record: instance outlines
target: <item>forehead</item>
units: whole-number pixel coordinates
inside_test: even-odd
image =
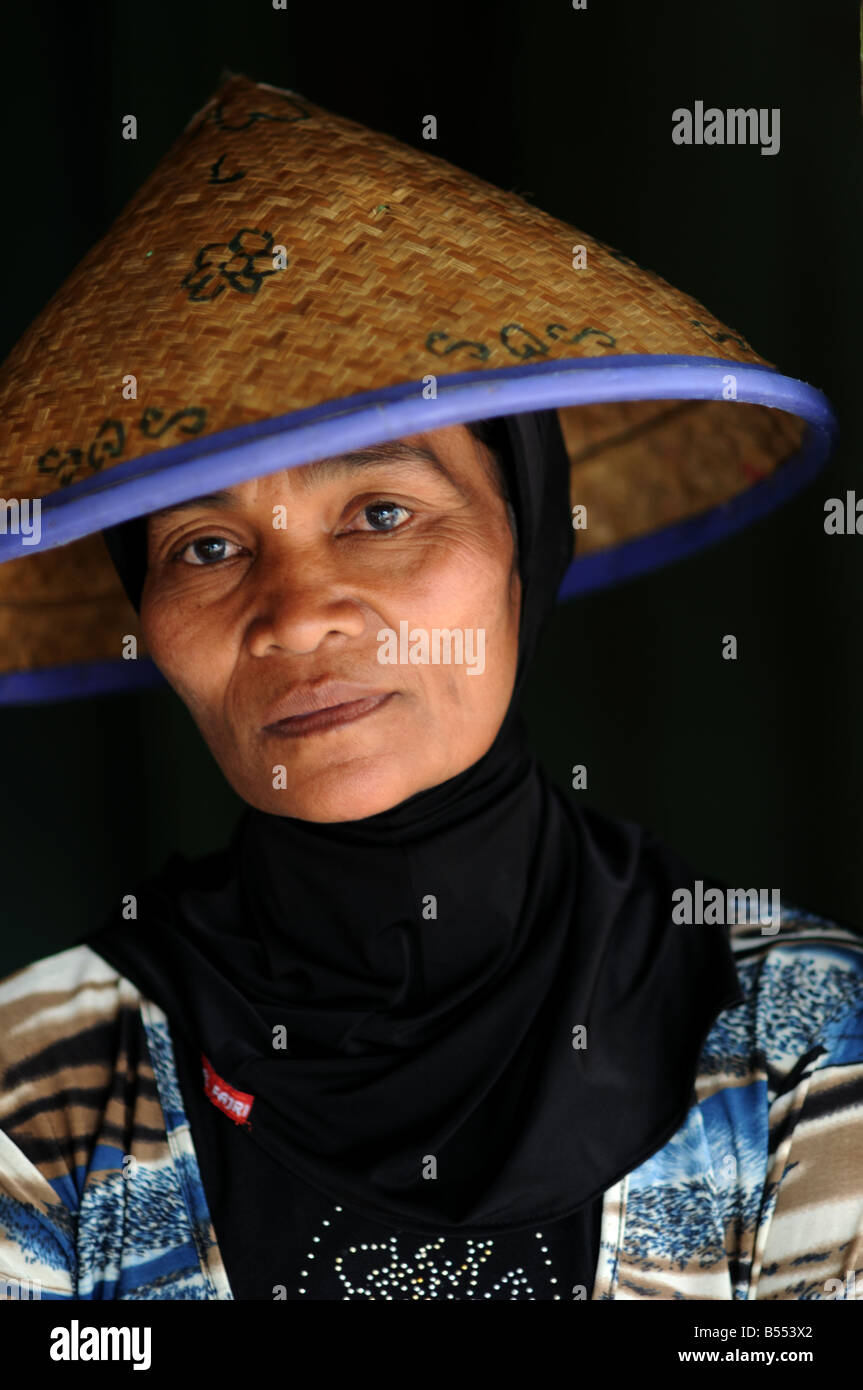
[[[466,426],[461,425],[413,435],[310,462],[290,469],[291,486],[309,494],[327,482],[359,474],[361,470],[383,465],[413,470],[423,470],[443,480],[464,496],[461,481],[481,457],[482,448]],[[150,513],[150,519],[169,518],[184,510],[205,505],[228,508],[242,505],[243,491],[252,482],[265,481],[268,476],[275,481],[285,476],[283,471],[183,501]]]

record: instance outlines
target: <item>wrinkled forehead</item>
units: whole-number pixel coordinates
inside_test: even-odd
[[[147,522],[162,522],[195,507],[236,507],[262,490],[269,494],[288,484],[293,491],[309,495],[329,482],[356,478],[365,470],[387,466],[391,469],[414,473],[421,472],[442,480],[455,491],[465,494],[465,483],[484,473],[493,482],[497,481],[489,472],[486,447],[463,425],[390,441],[310,462],[175,503],[147,514]]]

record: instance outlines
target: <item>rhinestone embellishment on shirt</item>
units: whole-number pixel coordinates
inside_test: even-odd
[[[313,1237],[313,1249],[307,1252],[300,1275],[299,1296],[308,1295],[306,1282],[311,1276],[315,1261],[332,1259],[332,1267],[344,1290],[343,1299],[430,1299],[453,1300],[502,1298],[536,1300],[536,1292],[523,1268],[515,1268],[500,1275],[492,1282],[485,1267],[493,1252],[495,1240],[439,1237],[418,1245],[416,1236],[394,1234],[385,1240],[351,1244],[332,1257],[326,1249],[334,1234],[331,1221],[326,1219],[321,1222],[326,1234]],[[535,1232],[543,1264],[549,1268],[548,1283],[556,1290],[558,1281],[551,1273],[552,1260],[542,1232]],[[554,1290],[552,1298],[559,1301],[562,1295]],[[334,1212],[341,1213],[343,1208],[336,1206]]]

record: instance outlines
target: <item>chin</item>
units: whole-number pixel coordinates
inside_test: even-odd
[[[249,794],[253,788],[233,786],[236,792],[249,804],[266,813],[324,824],[360,820],[393,808],[428,784],[417,785],[417,777],[405,778],[403,764],[395,773],[381,768],[381,759],[375,759],[371,768],[366,762],[321,769],[316,776],[304,778],[281,790],[268,788],[263,797]]]

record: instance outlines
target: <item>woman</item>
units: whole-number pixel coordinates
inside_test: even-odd
[[[1,982],[0,1271],[12,1283],[35,1278],[52,1298],[345,1299],[846,1298],[863,1237],[859,1110],[849,1097],[862,1075],[863,943],[851,932],[784,906],[780,918],[679,917],[681,894],[725,894],[638,826],[574,807],[530,755],[516,707],[534,649],[572,560],[571,455],[556,409],[517,410],[473,426],[446,422],[275,468],[129,512],[104,535],[153,661],[189,709],[219,766],[246,806],[229,847],[194,863],[177,856],[84,943],[27,967]],[[247,118],[261,98],[228,84]]]

